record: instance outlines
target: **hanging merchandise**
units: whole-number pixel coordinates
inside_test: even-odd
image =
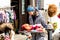
[[[15,21],[16,19],[16,14],[14,10],[13,9],[14,19]]]
[[[11,14],[8,10],[7,13],[8,17],[9,15],[9,20],[6,21],[12,22],[11,21]]]
[[[6,12],[6,22],[9,23],[9,14],[10,13]]]
[[[12,23],[13,23],[14,15],[12,11],[13,10],[8,9],[10,10],[5,10],[8,12],[9,16],[9,22]]]
[[[4,11],[2,11],[4,10],[0,11],[0,22],[6,22],[6,15]]]
[[[0,22],[2,22],[3,18],[3,14],[1,12],[0,14]]]
[[[16,21],[16,15],[13,9],[11,11],[11,15],[12,23],[15,19]]]
[[[11,18],[14,19],[14,14],[12,9]]]
[[[0,8],[0,24],[1,22],[8,23],[14,23],[14,20],[16,20],[16,15],[14,11],[13,12],[13,8],[11,11],[11,7],[8,7],[4,8]],[[16,6],[12,6],[12,8],[14,7]]]

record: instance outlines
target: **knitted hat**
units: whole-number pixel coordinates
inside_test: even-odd
[[[28,6],[27,11],[28,12],[34,11],[35,10],[34,7],[30,6]]]

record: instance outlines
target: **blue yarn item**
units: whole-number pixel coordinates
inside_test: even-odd
[[[28,6],[27,11],[28,12],[34,11],[35,10],[34,7],[30,6]]]

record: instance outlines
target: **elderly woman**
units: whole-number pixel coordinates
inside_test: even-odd
[[[54,31],[52,35],[53,39],[54,40],[59,40],[59,39],[60,35],[59,37],[60,33],[59,35],[60,29],[60,22],[58,21],[60,21],[57,15],[58,14],[57,11],[57,6],[54,4],[50,4],[48,8],[48,13],[49,19],[48,20],[49,24],[52,24],[53,28]]]

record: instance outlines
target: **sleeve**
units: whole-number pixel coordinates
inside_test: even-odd
[[[47,24],[44,19],[45,18],[40,18],[42,26],[45,28],[47,28]]]

